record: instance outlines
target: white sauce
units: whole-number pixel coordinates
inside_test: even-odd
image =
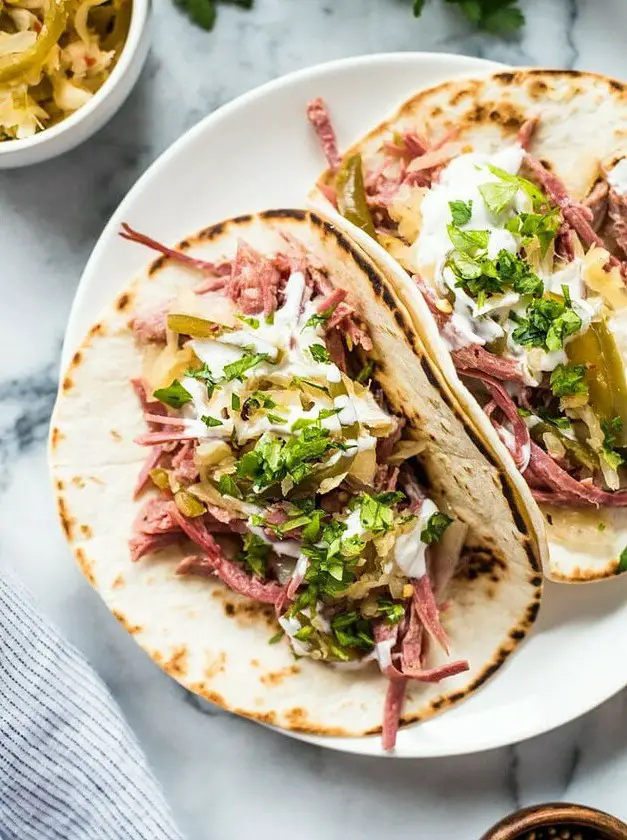
[[[623,158],[615,165],[613,169],[608,172],[607,176],[607,180],[611,187],[618,193],[622,195],[627,194],[627,158]]]
[[[299,640],[294,638],[294,634],[301,629],[301,625],[297,618],[282,616],[277,619],[280,625],[288,637],[293,650],[299,655],[306,656],[309,654],[309,647]]]
[[[421,534],[426,526],[429,519],[433,514],[438,512],[438,508],[431,499],[424,499],[416,521],[411,530],[397,538],[394,549],[394,556],[396,564],[401,571],[409,578],[420,578],[426,574],[426,545],[421,539]]]
[[[300,543],[294,540],[274,540],[269,538],[262,527],[253,525],[250,518],[247,525],[249,531],[256,536],[272,547],[275,553],[279,555],[295,558],[299,558],[300,554]]]

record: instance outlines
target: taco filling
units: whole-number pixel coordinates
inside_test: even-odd
[[[426,301],[459,373],[481,404],[539,501],[562,507],[627,507],[625,462],[627,457],[627,335],[625,279],[627,264],[627,159],[622,159],[601,174],[583,202],[571,197],[558,177],[527,151],[541,118],[525,122],[515,139],[504,140],[500,148],[485,154],[459,142],[454,130],[431,142],[416,132],[394,132],[373,154],[351,154],[333,167],[334,175],[324,180],[324,194],[346,218],[371,235],[408,271]]]
[[[148,429],[136,442],[150,449],[135,491],[152,490],[138,517],[129,546],[133,562],[173,543],[189,543],[189,551],[176,570],[179,575],[217,576],[234,592],[274,607],[281,632],[271,641],[289,645],[296,657],[309,657],[337,668],[353,668],[375,661],[389,682],[384,714],[383,741],[386,748],[394,746],[407,680],[435,682],[469,669],[466,661],[452,661],[430,670],[425,664],[429,644],[449,648],[440,617],[444,589],[458,563],[466,528],[437,507],[421,484],[419,458],[424,444],[414,438],[405,418],[393,415],[376,380],[376,365],[367,357],[372,342],[358,314],[316,258],[297,242],[285,241],[285,251],[268,257],[240,240],[233,262],[206,263],[168,249],[126,227],[125,238],[139,241],[206,275],[205,283],[159,310],[135,318],[132,325],[144,356],[143,378],[133,381]],[[220,307],[206,291],[224,291]]]

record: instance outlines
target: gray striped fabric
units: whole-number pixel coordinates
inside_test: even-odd
[[[138,745],[103,683],[82,657],[37,610],[22,586],[12,578],[0,575],[0,836],[5,840],[140,840],[181,840],[170,811]]]

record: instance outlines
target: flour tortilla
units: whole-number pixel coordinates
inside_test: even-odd
[[[608,170],[627,153],[627,84],[598,75],[576,71],[525,69],[498,73],[474,79],[454,80],[420,92],[349,151],[361,153],[364,160],[372,156],[395,131],[417,131],[436,142],[454,128],[460,130],[454,141],[487,154],[514,140],[519,129],[528,119],[541,118],[528,150],[558,175],[574,199],[584,199],[603,170]],[[612,577],[618,572],[620,554],[627,544],[627,509],[568,510],[542,506],[550,549],[550,561],[546,568],[549,577],[560,582],[586,582]],[[452,385],[465,411],[514,471],[516,467],[484,413],[457,375],[447,348],[422,297],[402,267],[373,240],[340,216],[317,190],[311,195],[317,208],[349,233],[388,274],[429,352]],[[333,177],[328,171],[321,180],[328,182]]]
[[[348,671],[292,656],[287,643],[267,644],[276,627],[272,609],[239,597],[217,580],[175,576],[174,571],[184,552],[175,546],[132,565],[127,545],[135,515],[146,497],[135,503],[131,494],[146,451],[132,442],[146,428],[129,377],[140,375],[141,355],[128,324],[132,315],[171,300],[182,287],[192,289],[202,280],[161,257],[125,291],[92,327],[63,377],[51,427],[50,460],[60,519],[80,567],[118,619],[156,663],[188,689],[229,710],[281,728],[328,735],[359,736],[380,731],[386,682],[374,665]],[[452,581],[444,621],[452,643],[452,658],[469,658],[472,670],[436,686],[410,682],[402,722],[422,720],[468,696],[499,668],[527,634],[538,612],[542,585],[539,546],[515,481],[497,465],[491,449],[478,440],[433,372],[409,319],[387,282],[366,257],[319,217],[302,211],[280,210],[218,224],[185,241],[180,247],[205,260],[234,255],[238,235],[268,254],[284,247],[279,230],[296,237],[322,259],[338,286],[345,288],[370,327],[376,358],[385,360],[379,380],[395,410],[406,415],[426,444],[423,461],[434,501],[470,526],[465,550],[465,571]],[[430,665],[446,660],[435,652]]]

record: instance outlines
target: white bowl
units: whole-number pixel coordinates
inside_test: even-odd
[[[90,137],[110,119],[125,101],[135,84],[148,54],[149,44],[149,23],[151,0],[132,0],[132,15],[127,39],[119,59],[110,76],[88,103],[54,126],[25,139],[0,141],[0,169],[14,168],[42,162],[72,149]]]

